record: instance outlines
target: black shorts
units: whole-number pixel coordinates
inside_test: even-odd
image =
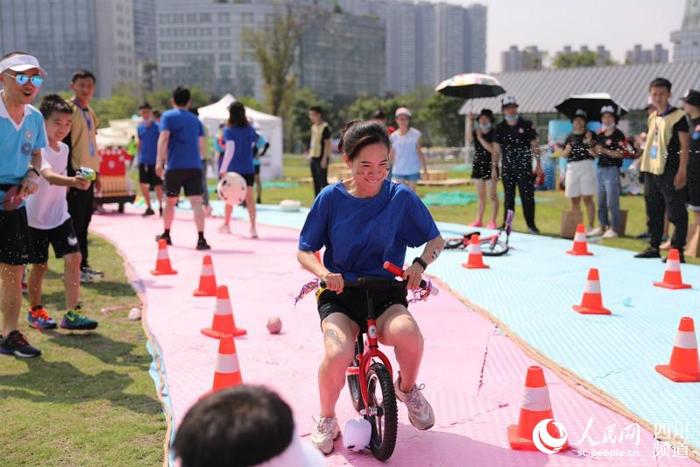
[[[254,175],[256,174],[243,174],[236,172],[237,173],[242,177],[243,177],[246,182],[246,184],[248,187],[252,187],[254,184]]]
[[[204,192],[204,188],[202,182],[202,169],[173,169],[165,172],[165,188],[167,197],[178,197],[184,187],[185,196],[201,196]]]
[[[492,161],[489,159],[475,159],[473,165],[471,178],[474,179],[487,180],[491,178],[492,172]]]
[[[700,155],[692,155],[690,161],[688,162],[687,175],[688,203],[695,208],[700,208]]]
[[[254,167],[255,171],[254,173],[255,175],[259,175],[260,173],[260,167],[262,166],[258,165],[255,165]]]
[[[32,244],[32,249],[29,262],[33,264],[46,263],[49,258],[49,244],[53,247],[56,259],[72,253],[80,252],[80,246],[73,226],[72,219],[69,218],[61,225],[55,228],[47,230],[30,228]]]
[[[345,289],[340,295],[332,291],[323,289],[317,296],[317,303],[318,311],[321,321],[331,314],[336,312],[341,313],[347,316],[359,326],[361,332],[367,332],[367,320],[368,312],[366,294],[365,290],[353,288],[355,289]],[[405,289],[396,287],[385,290],[372,292],[373,296],[373,304],[375,319],[380,316],[391,306],[395,304],[400,304],[408,308]]]
[[[154,189],[154,187],[162,185],[163,183],[162,179],[156,175],[155,165],[145,164],[139,163],[138,167],[139,173],[139,184],[148,184],[150,189]]]
[[[25,206],[18,209],[10,211],[4,211],[0,210],[0,263],[12,265],[23,265],[29,262],[32,247],[30,230]]]

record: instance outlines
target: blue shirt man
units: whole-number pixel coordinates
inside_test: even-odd
[[[150,121],[141,123],[138,127],[137,132],[139,140],[139,144],[138,159],[139,163],[149,165],[155,165],[157,153],[157,143],[160,132],[157,123]]]

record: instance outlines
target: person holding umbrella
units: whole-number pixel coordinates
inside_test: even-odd
[[[540,234],[535,222],[534,180],[532,172],[532,157],[536,159],[535,170],[536,176],[543,176],[543,171],[540,160],[540,150],[538,140],[538,134],[531,121],[526,120],[519,116],[517,100],[512,96],[507,96],[502,101],[502,109],[504,116],[504,120],[496,126],[494,137],[494,149],[497,155],[496,162],[499,155],[502,156],[502,177],[505,195],[504,211],[515,210],[515,191],[518,187],[524,215],[529,233],[534,234]]]
[[[683,101],[683,107],[689,119],[690,127],[689,135],[690,133],[689,156],[687,174],[687,180],[689,199],[689,208],[694,214],[694,223],[700,226],[700,91],[690,89],[681,100]]]
[[[587,113],[582,109],[577,109],[572,118],[573,132],[567,136],[562,156],[567,158],[565,181],[565,196],[571,200],[572,211],[581,212],[580,204],[582,198],[585,205],[589,222],[589,235],[592,235],[595,218],[595,207],[593,196],[596,190],[596,173],[593,148],[594,144],[594,136],[592,132],[586,129],[588,118]]]
[[[597,170],[598,192],[598,218],[600,226],[588,233],[592,235],[598,235],[602,234],[603,238],[616,238],[620,231],[620,169],[623,159],[628,152],[628,143],[622,131],[616,127],[619,119],[618,113],[613,106],[608,105],[601,108],[601,121],[602,127],[597,136],[593,151],[598,157]],[[608,222],[610,213],[612,222]]]
[[[487,226],[490,230],[497,228],[496,221],[498,210],[497,182],[498,176],[497,156],[493,144],[494,134],[493,123],[494,119],[493,112],[489,109],[483,108],[480,113],[477,122],[477,129],[474,129],[474,116],[471,112],[467,121],[466,138],[467,145],[474,144],[474,158],[471,178],[475,181],[478,195],[478,210],[477,219],[469,225],[475,227],[481,227],[485,210],[488,189],[488,197],[492,205],[492,216]]]

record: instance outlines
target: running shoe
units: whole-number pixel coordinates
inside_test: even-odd
[[[471,227],[482,227],[483,225],[481,221],[477,220],[474,221],[467,226]]]
[[[617,238],[619,235],[611,228],[605,231],[605,232],[602,236],[603,239]]]
[[[251,228],[250,231],[250,237],[253,239],[257,239],[258,237],[258,236],[257,232],[255,228]]]
[[[487,223],[487,228],[490,229],[494,229],[494,231],[498,227],[495,221],[491,220],[493,221],[489,221],[488,225]]]
[[[72,310],[68,310],[63,317],[60,327],[64,329],[73,330],[93,330],[98,327],[98,323],[82,315],[80,306],[78,305]]]
[[[166,240],[166,244],[169,246],[173,245],[172,244],[172,241],[170,235],[165,233],[163,233],[161,234],[156,236],[156,240],[157,242],[162,239]]]
[[[204,238],[199,238],[197,244],[196,249],[199,250],[210,250],[211,248]]]
[[[148,207],[144,212],[142,215],[142,217],[146,217],[151,216],[155,214],[154,210],[152,208]]]
[[[645,250],[642,252],[635,255],[633,256],[636,258],[659,258],[661,257],[660,252],[658,248],[654,248],[650,246]]]
[[[218,228],[218,232],[223,233],[231,233],[231,229],[229,224],[223,224]]]
[[[105,274],[101,271],[95,270],[90,267],[91,266],[86,266],[85,268],[81,268],[85,271],[94,276],[98,276],[103,277],[104,275]]]
[[[409,420],[414,427],[420,430],[428,430],[435,424],[435,417],[433,409],[422,393],[424,385],[418,386],[414,384],[412,388],[407,392],[400,391],[400,372],[398,377],[395,382],[395,392],[398,399],[405,404],[408,410]]]
[[[592,228],[587,232],[587,236],[591,237],[598,236],[602,235],[604,231],[602,227],[598,226],[599,227]]]
[[[41,305],[37,305],[32,308],[28,311],[27,318],[29,325],[34,328],[40,330],[55,329],[57,326],[57,324],[53,318],[51,318],[45,308]]]
[[[340,429],[336,417],[320,417],[310,437],[310,440],[313,445],[324,454],[330,454],[334,448],[333,443],[340,433]]]
[[[0,341],[0,354],[11,355],[21,358],[33,358],[41,355],[41,351],[38,349],[30,345],[28,341],[20,331],[14,330],[6,337]]]
[[[96,276],[90,273],[86,270],[81,270],[80,275],[80,282],[83,283],[91,283],[96,282]]]

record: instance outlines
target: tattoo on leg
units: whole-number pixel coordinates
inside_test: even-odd
[[[328,340],[334,344],[338,346],[341,346],[342,344],[337,332],[333,329],[327,329],[324,333],[324,339]]]
[[[441,248],[437,248],[433,251],[432,256],[432,261],[435,261],[440,254],[441,252]]]

